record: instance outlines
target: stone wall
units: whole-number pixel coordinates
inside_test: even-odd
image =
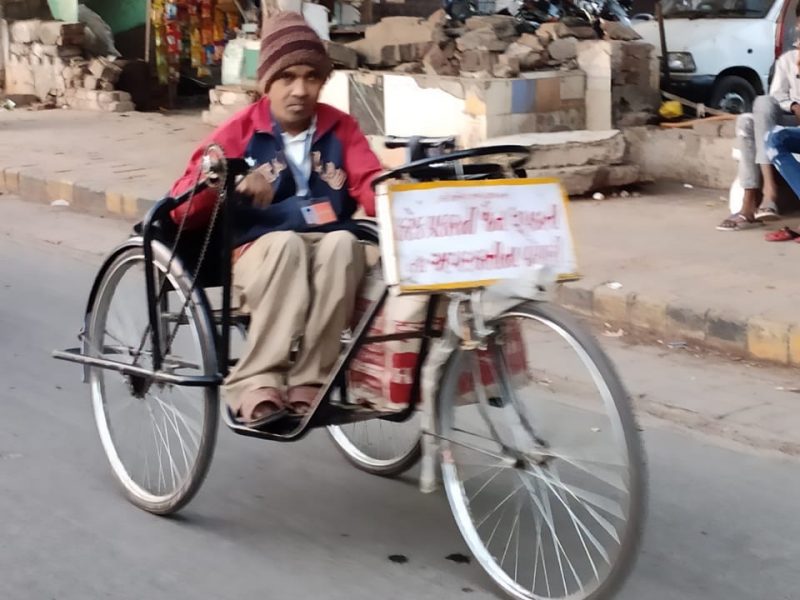
[[[581,70],[586,73],[587,129],[599,131],[629,126],[644,125],[654,118],[660,105],[660,69],[654,46],[638,41],[593,40],[579,42],[578,47],[578,64]]]
[[[104,58],[86,59],[83,54],[84,24],[53,21],[23,20],[10,24],[9,58],[5,72],[6,94],[34,98],[56,107],[68,106],[73,108],[119,112],[132,111],[134,107],[129,94],[115,90],[115,86],[122,72],[121,64]]]
[[[528,73],[523,77],[511,79],[484,79],[372,72],[336,71],[324,90],[322,100],[354,116],[368,135],[420,135],[437,136],[456,135],[462,145],[476,145],[490,138],[517,133],[546,132],[585,129],[584,74],[578,71],[547,71]]]
[[[737,175],[737,163],[734,158],[735,140],[732,120],[724,124],[718,123],[700,123],[696,129],[665,129],[654,127],[635,127],[624,130],[628,146],[628,160],[639,165],[643,175],[648,179],[671,181],[690,184],[694,186],[728,190]]]

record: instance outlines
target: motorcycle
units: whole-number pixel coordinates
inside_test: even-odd
[[[562,21],[572,25],[591,25],[602,38],[601,21],[618,21],[626,25],[631,26],[630,12],[632,7],[632,0],[512,0],[499,7],[497,2],[487,2],[483,0],[443,0],[444,10],[452,21],[462,22],[470,17],[479,15],[502,14],[513,16],[517,21],[519,32],[535,32],[543,22]]]

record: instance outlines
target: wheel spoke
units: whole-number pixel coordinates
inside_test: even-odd
[[[520,484],[498,504],[477,524],[477,528],[479,528],[493,515],[510,499],[523,487],[523,484]]]
[[[524,472],[542,481],[556,486],[564,490],[577,499],[594,506],[619,519],[624,521],[625,517],[619,505],[614,503],[610,500],[598,494],[593,493],[573,485],[570,485],[546,475],[545,471],[533,463],[534,471],[526,469]]]

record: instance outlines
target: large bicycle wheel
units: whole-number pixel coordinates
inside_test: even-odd
[[[437,427],[441,442],[442,478],[457,525],[471,551],[490,577],[514,599],[596,599],[609,597],[625,579],[635,559],[643,525],[645,501],[645,461],[629,398],[609,360],[594,340],[563,309],[540,303],[527,303],[493,321],[494,332],[484,353],[456,349],[446,368],[437,401]]]
[[[154,383],[138,376],[127,376],[111,370],[91,368],[90,384],[95,418],[102,444],[115,476],[131,503],[154,514],[172,514],[190,501],[204,480],[214,452],[218,415],[218,390],[214,387],[186,387]],[[86,333],[86,348],[91,355],[152,369],[152,358],[144,275],[145,263],[143,247],[134,247],[119,254],[107,270],[100,284]],[[163,347],[172,336],[162,369],[178,375],[211,375],[217,372],[213,330],[199,292],[191,290],[189,278],[177,261],[169,262],[169,251],[161,244],[153,244],[157,282],[166,278],[170,291],[164,295],[159,305]]]
[[[403,422],[396,422],[383,419],[374,419],[337,426],[329,426],[328,431],[335,444],[349,462],[361,470],[376,475],[387,477],[396,477],[413,467],[421,458],[421,428],[419,412],[415,412],[409,419]]]

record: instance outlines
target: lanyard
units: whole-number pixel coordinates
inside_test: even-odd
[[[302,169],[302,163],[299,165],[293,161],[286,151],[283,141],[283,130],[273,116],[274,130],[275,138],[277,142],[279,150],[283,155],[284,159],[292,174],[296,185],[296,192],[298,196],[308,197],[310,193],[308,180],[305,176]],[[310,160],[311,149],[313,140],[316,119],[314,119],[306,133],[303,156],[305,160]]]

